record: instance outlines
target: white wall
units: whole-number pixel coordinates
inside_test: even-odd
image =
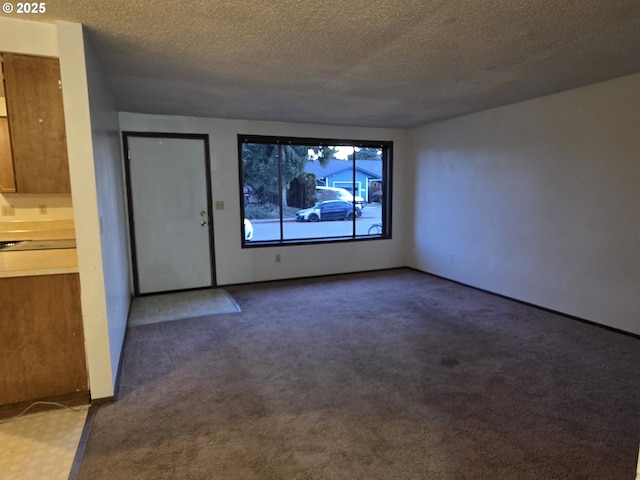
[[[56,26],[52,24],[28,21],[14,18],[0,17],[0,52],[5,52],[53,57],[58,57],[58,43]]]
[[[92,398],[102,398],[114,396],[114,387],[106,302],[96,183],[96,172],[94,164],[93,135],[89,103],[83,32],[80,24],[65,22],[56,22],[60,55],[60,64],[63,88],[63,98],[72,194],[76,229],[76,238],[81,290],[81,299],[89,381]]]
[[[406,265],[406,237],[404,233],[407,207],[406,170],[406,132],[401,130],[360,128],[215,119],[120,113],[120,126],[123,131],[184,133],[202,133],[209,134],[211,153],[212,189],[213,201],[225,201],[225,210],[214,210],[214,231],[216,274],[218,284],[222,285],[397,267]],[[248,134],[367,140],[394,140],[393,193],[393,236],[392,240],[348,243],[241,249],[240,189],[237,138],[238,133]],[[275,254],[281,254],[282,263],[275,263]]]
[[[415,245],[410,266],[464,283],[623,330],[640,334],[640,75],[633,75],[583,88],[416,128],[408,133],[415,163],[413,237]]]
[[[106,302],[106,319],[108,323],[108,332],[111,366],[112,382],[115,384],[124,338],[132,293],[132,286],[130,282],[128,235],[127,231],[128,221],[121,145],[118,116],[112,95],[103,80],[104,76],[85,33],[85,51],[93,148],[93,159],[98,207],[98,217]]]

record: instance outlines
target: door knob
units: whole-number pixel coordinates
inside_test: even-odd
[[[205,221],[201,221],[201,226],[205,227],[207,224],[207,222]]]
[[[206,215],[206,211],[202,210],[200,213],[201,216],[205,217]]]

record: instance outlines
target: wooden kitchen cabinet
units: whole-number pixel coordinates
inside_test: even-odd
[[[2,298],[2,307],[0,315],[0,405],[11,404],[88,392],[88,387],[80,297],[79,275],[75,273],[5,278],[0,278],[0,294]]]
[[[11,148],[9,132],[8,121],[6,117],[0,117],[0,193],[11,193],[16,191],[15,184]]]
[[[5,82],[5,91],[15,179],[15,192],[20,193],[71,193],[70,184],[60,71],[58,59],[3,53],[2,60]]]

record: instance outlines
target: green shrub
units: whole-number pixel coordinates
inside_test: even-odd
[[[244,209],[245,217],[250,220],[270,219],[274,219],[276,220],[280,218],[279,209],[278,205],[269,203],[264,204],[254,204],[246,205]],[[284,218],[293,218],[299,209],[292,207],[284,207]]]

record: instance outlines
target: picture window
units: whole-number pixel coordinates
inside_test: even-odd
[[[238,143],[241,185],[241,219],[243,246],[248,247],[304,243],[385,239],[391,237],[391,176],[392,142],[334,140],[238,135]]]

